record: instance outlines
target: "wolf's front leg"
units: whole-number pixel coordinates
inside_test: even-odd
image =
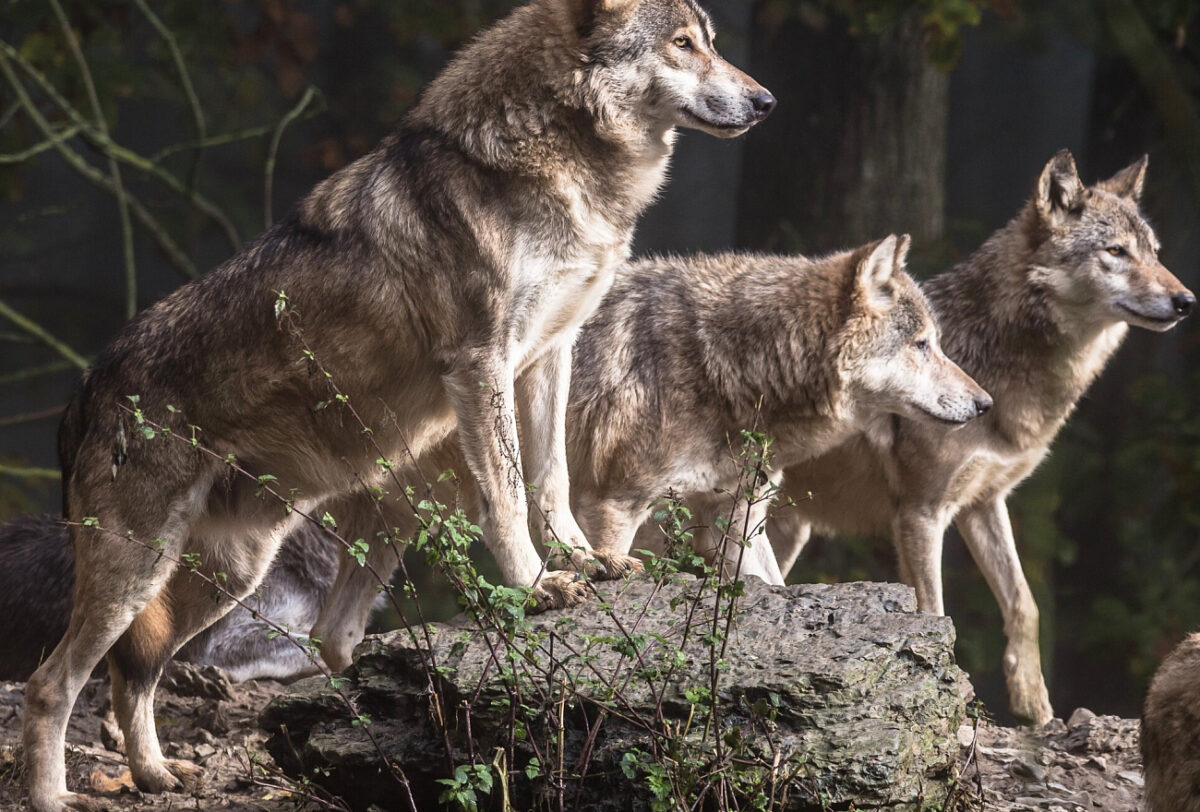
[[[643,569],[641,562],[623,552],[594,550],[571,512],[565,422],[571,367],[571,343],[565,340],[562,345],[546,352],[516,381],[522,430],[522,445],[528,481],[532,488],[533,506],[532,526],[540,531],[546,548],[553,553],[552,560],[562,561],[569,568],[599,579],[618,578]]]
[[[1004,500],[998,498],[973,509],[962,512],[956,519],[956,524],[1001,608],[1008,640],[1003,663],[1011,710],[1015,716],[1039,725],[1052,720],[1053,712],[1041,668],[1039,644],[1039,611],[1026,581],[1016,548],[1009,515]]]
[[[918,610],[932,614],[944,615],[942,575],[942,556],[945,527],[933,514],[932,510],[920,506],[916,507],[901,505],[893,522],[893,540],[898,559],[901,580],[916,591]]]
[[[458,420],[459,439],[466,462],[478,485],[480,521],[486,543],[508,584],[534,586],[534,597],[539,609],[575,605],[586,599],[587,591],[575,572],[547,573],[530,536],[523,472],[516,422],[513,369],[507,358],[493,356],[462,364],[443,377]]]

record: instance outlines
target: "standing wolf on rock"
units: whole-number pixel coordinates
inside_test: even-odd
[[[400,466],[455,428],[481,495],[484,535],[508,583],[530,585],[540,606],[572,604],[585,596],[573,573],[545,574],[527,524],[526,479],[550,533],[574,551],[566,564],[610,575],[626,572],[634,561],[593,552],[570,512],[564,444],[564,416],[572,341],[628,254],[634,222],[663,182],[678,125],[731,138],[769,114],[774,97],[715,53],[710,18],[691,0],[533,0],[481,35],[454,59],[379,147],[323,182],[249,249],[145,311],[101,354],[65,415],[60,435],[65,497],[76,556],[74,605],[66,636],[28,683],[23,727],[31,806],[37,812],[93,808],[93,801],[67,791],[63,754],[66,724],[73,702],[94,665],[108,652],[115,715],[124,733],[132,778],[146,792],[173,790],[199,772],[191,763],[163,758],[155,730],[152,698],[163,665],[181,644],[229,610],[189,568],[219,574],[229,594],[245,596],[259,583],[286,531],[323,499],[356,488],[356,473],[378,471],[376,443]],[[186,432],[191,424],[210,455],[139,422],[143,416]],[[293,502],[295,513],[262,494],[263,482]],[[524,420],[524,466],[517,448],[516,403]],[[230,457],[260,481],[232,474]]]
[[[1037,608],[1022,570],[1006,506],[1007,495],[1048,455],[1050,443],[1132,325],[1165,332],[1194,310],[1195,296],[1158,261],[1158,239],[1138,208],[1147,166],[1146,157],[1090,189],[1080,182],[1072,155],[1064,149],[1047,163],[1025,208],[962,264],[922,285],[939,319],[947,353],[994,396],[995,408],[984,418],[952,433],[907,419],[895,421],[883,435],[863,434],[820,457],[784,470],[783,492],[795,501],[767,529],[782,572],[786,575],[812,531],[872,534],[891,528],[902,580],[915,588],[921,610],[943,614],[941,562],[944,531],[953,520],[1001,606],[1008,642],[1003,663],[1012,713],[1040,725],[1053,716],[1040,664]],[[756,545],[757,552],[770,555],[766,545]]]

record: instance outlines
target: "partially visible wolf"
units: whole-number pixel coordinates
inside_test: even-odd
[[[175,658],[196,664],[219,666],[234,682],[260,678],[288,680],[318,672],[310,659],[297,643],[304,643],[334,582],[338,566],[338,544],[319,528],[305,522],[287,536],[255,594],[244,599],[249,608],[237,607],[182,646]],[[0,680],[25,681],[65,633],[71,612],[74,577],[73,555],[66,526],[61,518],[44,514],[18,517],[0,524],[0,618]],[[299,640],[276,634],[263,617],[282,627]]]
[[[1003,662],[1012,713],[1040,725],[1053,717],[1041,669],[1038,642],[1038,611],[1022,571],[1005,502],[1009,493],[1044,459],[1055,435],[1124,337],[1130,324],[1156,331],[1167,330],[1192,311],[1196,298],[1158,260],[1159,241],[1138,208],[1147,165],[1145,157],[1103,182],[1086,188],[1080,180],[1071,154],[1063,150],[1046,163],[1027,206],[963,263],[922,285],[941,326],[946,352],[995,397],[995,408],[984,418],[954,433],[904,418],[891,422],[883,432],[861,434],[825,455],[785,469],[783,491],[797,503],[767,528],[783,574],[789,570],[811,532],[875,534],[891,529],[903,581],[915,588],[921,610],[943,614],[941,567],[943,534],[953,520],[1001,606],[1008,643]]]
[[[741,430],[753,429],[774,437],[773,458],[777,465],[790,464],[826,450],[856,432],[888,424],[896,413],[941,427],[969,422],[991,407],[989,395],[941,353],[936,323],[922,294],[903,268],[910,240],[892,236],[871,245],[818,258],[729,254],[636,262],[624,270],[594,316],[585,325],[576,344],[568,408],[567,447],[574,512],[595,548],[624,557],[652,502],[672,491],[686,501],[708,499],[715,489],[736,492],[744,470],[736,458],[742,447]],[[375,585],[370,571],[343,559],[337,582],[315,630],[337,668],[348,664],[352,646],[362,638]],[[463,470],[452,442],[421,459],[428,477],[448,469]],[[370,552],[375,571],[390,572],[397,550],[377,543]],[[412,522],[411,515],[388,518],[404,538]],[[344,514],[374,520],[369,510],[347,506]],[[372,537],[369,528],[353,527],[346,537]]]
[[[610,576],[625,572],[634,561],[593,552],[569,510],[564,421],[571,344],[628,254],[635,220],[661,187],[679,125],[726,137],[740,134],[771,112],[774,97],[716,54],[710,18],[691,0],[531,0],[473,41],[434,79],[396,129],[376,149],[323,182],[245,252],[141,313],[100,356],[65,415],[60,433],[65,505],[74,544],[76,582],[71,622],[61,643],[29,680],[23,734],[32,807],[37,812],[95,806],[66,789],[62,750],[69,711],[88,674],[106,651],[132,778],[146,792],[177,788],[197,774],[196,765],[164,758],[155,733],[152,698],[163,665],[183,643],[229,610],[229,601],[213,602],[209,586],[175,563],[187,556],[204,573],[219,573],[230,593],[246,596],[261,580],[284,534],[322,501],[380,477],[380,456],[402,465],[456,429],[480,493],[485,537],[509,583],[533,585],[540,606],[582,601],[585,593],[572,572],[545,574],[527,524],[526,481],[550,534],[575,551],[564,563]],[[208,455],[141,422],[147,418],[197,436]],[[516,403],[525,422],[524,462],[517,445]],[[295,512],[261,496],[265,487],[292,501]],[[252,477],[236,476],[224,460],[233,460]]]
[[[1144,812],[1200,812],[1200,634],[1189,634],[1163,661],[1152,679],[1145,701],[1141,722],[1140,743],[1145,779]]]

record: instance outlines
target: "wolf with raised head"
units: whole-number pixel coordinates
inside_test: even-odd
[[[795,501],[767,528],[783,574],[789,570],[811,532],[875,534],[891,530],[902,580],[915,588],[921,610],[943,614],[941,561],[944,532],[954,521],[1001,607],[1008,641],[1003,663],[1011,709],[1016,716],[1041,725],[1053,715],[1040,664],[1037,608],[1022,570],[1006,506],[1007,495],[1047,456],[1051,442],[1132,325],[1155,331],[1167,331],[1193,310],[1196,298],[1158,259],[1159,241],[1138,207],[1148,163],[1145,157],[1108,179],[1087,188],[1080,180],[1072,156],[1064,149],[1047,162],[1024,209],[961,264],[923,284],[941,326],[946,353],[993,395],[996,406],[983,418],[955,432],[904,418],[892,422],[885,432],[859,435],[827,454],[785,469],[783,491]]]
[[[531,0],[460,51],[380,146],[318,185],[291,213],[241,254],[141,313],[99,357],[67,411],[60,434],[66,510],[75,551],[74,605],[66,636],[28,682],[23,729],[31,806],[37,812],[90,808],[95,803],[66,790],[63,750],[67,717],[87,675],[106,652],[133,780],[146,792],[176,789],[199,771],[190,763],[163,758],[155,730],[152,698],[163,665],[182,644],[227,611],[231,602],[211,600],[211,587],[188,570],[216,574],[235,597],[251,593],[290,527],[322,501],[379,477],[378,457],[398,469],[455,428],[480,492],[485,537],[509,583],[531,585],[541,606],[569,604],[585,597],[573,574],[545,572],[527,525],[526,482],[531,483],[548,533],[575,551],[564,563],[602,575],[625,572],[633,563],[593,552],[569,510],[564,421],[571,346],[579,326],[600,301],[629,250],[635,220],[662,185],[678,126],[734,137],[766,117],[774,97],[716,53],[710,19],[692,0]],[[197,433],[204,452],[151,424]],[[517,404],[524,420],[524,456],[518,448]]]

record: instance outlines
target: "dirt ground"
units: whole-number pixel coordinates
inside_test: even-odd
[[[104,723],[109,700],[106,680],[89,681],[71,718],[68,736],[68,781],[71,788],[105,798],[111,810],[233,810],[240,812],[332,808],[329,804],[300,802],[264,750],[265,735],[255,724],[259,710],[285,686],[267,680],[231,686],[216,669],[185,669],[173,674],[159,690],[157,721],[166,755],[193,760],[206,768],[202,780],[184,794],[145,795],[133,787],[110,722]],[[1081,708],[1066,722],[1056,720],[1040,730],[1004,728],[985,722],[963,726],[958,733],[963,762],[957,810],[1001,810],[1019,812],[1137,811],[1142,791],[1137,721],[1093,714]],[[20,733],[24,686],[19,683],[0,683],[0,810],[24,809]]]

